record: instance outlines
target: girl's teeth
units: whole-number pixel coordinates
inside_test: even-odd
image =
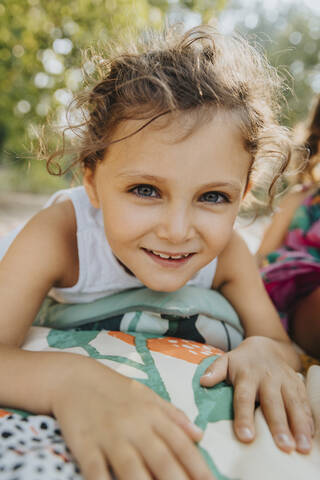
[[[180,255],[174,255],[170,256],[162,253],[158,253],[154,251],[151,252],[161,258],[168,259],[179,259],[187,257],[190,254]]]
[[[162,258],[167,259],[171,258],[171,257],[167,255],[153,252],[154,254],[160,256]]]

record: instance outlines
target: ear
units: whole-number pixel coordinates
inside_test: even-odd
[[[251,176],[252,170],[252,166],[253,162],[251,162],[247,176],[246,184],[242,198],[243,200],[247,194],[251,189],[252,187]]]
[[[243,195],[242,199],[244,199],[249,191],[250,191],[252,187],[251,183],[252,182],[248,179]]]
[[[100,208],[100,204],[96,186],[95,172],[88,168],[86,168],[84,173],[83,180],[83,184],[85,188],[86,192],[93,207],[98,208]]]

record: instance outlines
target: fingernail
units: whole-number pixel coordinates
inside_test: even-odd
[[[309,440],[307,436],[303,434],[299,434],[296,438],[297,446],[299,450],[308,451],[310,450],[311,446],[310,440]]]
[[[275,435],[276,444],[279,444],[283,446],[291,447],[295,447],[294,446],[293,442],[287,434],[282,433]]]
[[[203,435],[203,430],[195,424],[191,422],[189,424],[190,429],[194,431],[194,433],[198,434],[199,435]]]
[[[213,372],[208,372],[204,374],[203,373],[202,378],[209,378],[213,377]]]
[[[244,440],[252,440],[253,438],[253,432],[247,427],[242,427],[237,430],[237,431],[240,438]]]

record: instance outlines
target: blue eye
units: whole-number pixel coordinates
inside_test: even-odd
[[[130,191],[139,197],[159,198],[159,194],[156,189],[152,186],[147,184],[140,184],[131,189]]]
[[[210,191],[201,195],[199,200],[202,202],[210,203],[214,204],[227,203],[229,202],[229,198],[225,194],[218,192],[214,191]]]

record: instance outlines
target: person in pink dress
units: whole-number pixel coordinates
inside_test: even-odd
[[[305,169],[299,173],[296,183],[282,201],[278,210],[265,234],[258,253],[259,258],[264,260],[262,274],[265,286],[281,317],[284,325],[295,342],[303,348],[305,352],[320,360],[320,184],[317,170],[319,166],[320,150],[320,96],[312,112],[305,143],[310,152],[309,160]]]

